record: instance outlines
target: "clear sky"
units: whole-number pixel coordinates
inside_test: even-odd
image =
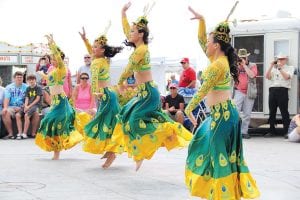
[[[73,73],[83,62],[83,55],[87,52],[78,33],[84,25],[88,37],[92,41],[102,33],[109,20],[113,23],[108,33],[109,44],[114,45],[119,45],[123,42],[125,38],[122,31],[121,22],[121,8],[129,1],[121,0],[77,0],[73,1],[55,0],[0,0],[0,41],[4,41],[14,45],[22,46],[31,43],[46,43],[45,34],[54,33],[54,38],[57,43],[70,59],[70,67]],[[212,27],[217,23],[225,19],[236,0],[155,0],[156,4],[148,17],[152,40],[150,47],[150,52],[152,57],[172,57],[180,59],[182,57],[189,57],[203,60],[203,55],[197,41],[197,22],[190,20],[191,15],[187,9],[189,5],[204,15],[208,26]],[[290,12],[292,16],[300,18],[299,7],[296,0],[240,0],[236,10],[230,19],[258,19],[264,16],[274,17],[278,10],[284,10]],[[143,6],[152,1],[140,0],[132,0],[132,5],[127,14],[129,22],[135,21],[137,17],[143,14]],[[114,60],[127,58],[131,51],[125,48],[122,54],[115,56]]]

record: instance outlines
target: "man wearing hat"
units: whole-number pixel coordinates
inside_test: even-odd
[[[189,58],[184,57],[186,58],[182,58],[180,62],[183,68],[183,70],[180,76],[179,85],[178,83],[179,88],[178,93],[184,96],[193,96],[196,91],[197,91],[195,87],[196,87],[196,73],[194,69],[190,66],[189,59]]]
[[[246,49],[239,49],[238,53],[239,59],[238,65],[239,79],[239,83],[233,88],[235,89],[234,94],[234,100],[240,113],[241,113],[242,121],[241,133],[243,138],[248,139],[250,138],[250,135],[248,134],[248,130],[250,122],[252,109],[254,104],[255,98],[251,98],[247,96],[248,84],[249,77],[250,78],[256,78],[257,74],[257,67],[255,63],[249,62],[248,57],[251,53],[248,53]]]
[[[277,107],[279,107],[281,113],[283,124],[285,137],[286,139],[290,120],[288,109],[288,103],[289,99],[288,95],[288,91],[291,87],[291,80],[293,76],[294,72],[294,66],[288,66],[287,63],[288,58],[285,54],[279,53],[275,58],[277,59],[271,63],[266,73],[266,78],[270,80],[269,95],[269,114],[270,132],[264,136],[268,137],[272,136],[276,134],[275,126],[276,116]]]
[[[165,103],[165,111],[173,120],[182,124],[183,124],[184,120],[184,99],[182,95],[178,94],[177,88],[178,89],[177,85],[173,83],[171,83],[169,87],[170,94],[166,96]]]

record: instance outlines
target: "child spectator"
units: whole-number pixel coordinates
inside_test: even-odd
[[[24,108],[23,112],[25,113],[24,118],[25,122],[24,123],[24,128],[22,134],[18,134],[16,139],[24,139],[28,138],[27,133],[29,128],[30,122],[30,118],[32,117],[31,121],[32,123],[32,132],[30,136],[35,137],[36,132],[38,123],[39,123],[39,111],[42,93],[42,88],[36,84],[36,76],[32,74],[27,76],[27,82],[29,86],[26,90],[25,95],[25,101]]]

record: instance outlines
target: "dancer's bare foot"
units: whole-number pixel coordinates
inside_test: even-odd
[[[140,161],[136,161],[136,171],[138,171],[141,166],[143,162],[143,160],[138,160]]]
[[[106,152],[100,159],[108,158],[109,154],[110,153],[112,152]]]
[[[58,151],[59,152],[55,151],[54,150],[54,154],[52,160],[59,160],[60,152]]]
[[[105,162],[105,163],[101,166],[105,169],[109,168],[115,159],[116,157],[115,153],[111,152],[106,152],[108,153],[104,153],[108,155],[106,156],[107,158]]]

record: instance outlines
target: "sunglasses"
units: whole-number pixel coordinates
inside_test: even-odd
[[[84,57],[84,59],[90,59],[92,57]]]
[[[84,80],[88,80],[90,78],[86,77],[82,77],[79,79]]]
[[[178,89],[175,87],[170,87],[170,89]]]
[[[181,64],[187,64],[185,62],[181,62]]]

